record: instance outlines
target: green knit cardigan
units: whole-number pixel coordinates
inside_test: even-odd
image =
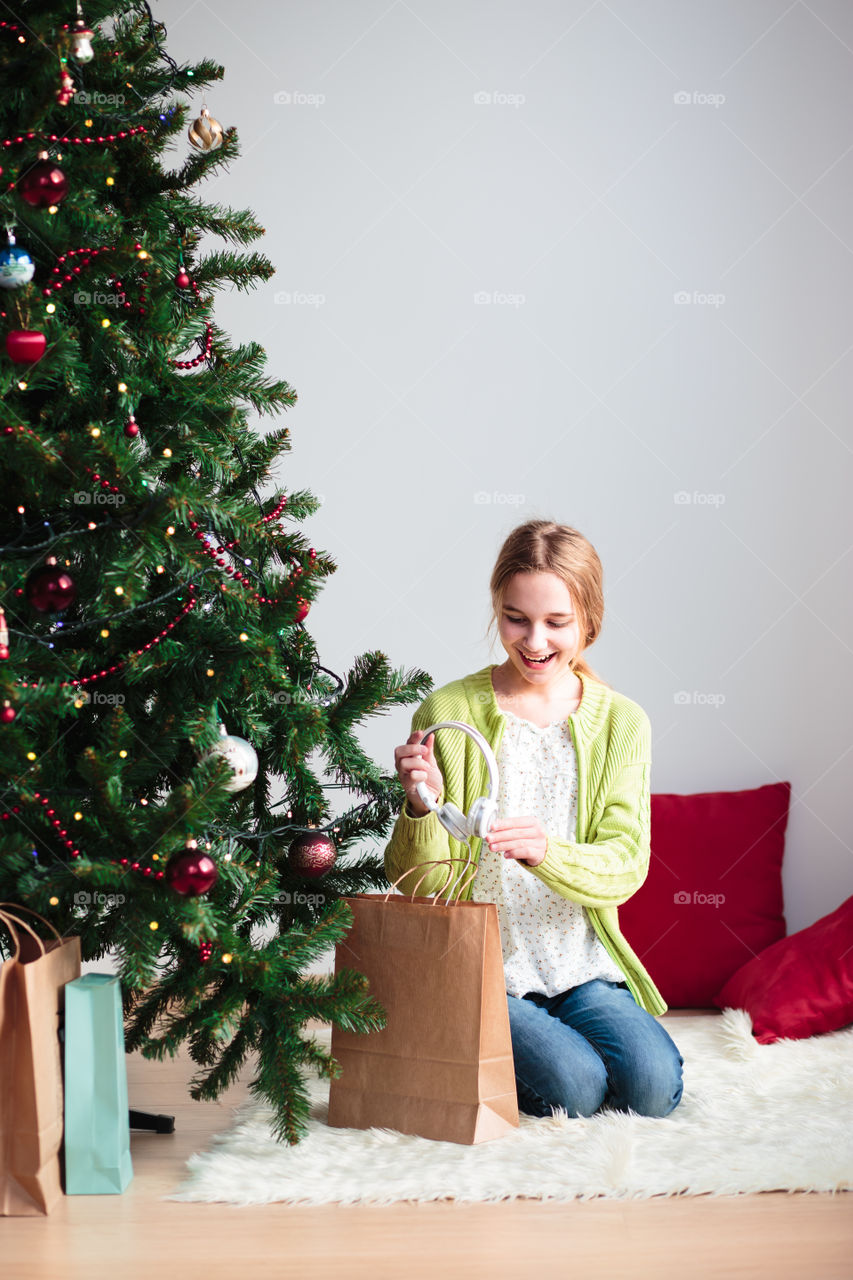
[[[577,758],[578,786],[576,842],[548,835],[545,859],[537,866],[521,865],[559,895],[585,907],[599,939],[621,970],[636,1002],[654,1016],[667,1012],[667,1005],[641,962],[620,931],[617,908],[638,890],[648,875],[650,852],[650,803],[651,725],[641,706],[590,676],[578,672],[584,689],[579,709],[567,718]],[[506,722],[497,702],[491,676],[493,664],[431,692],[412,717],[412,732],[421,732],[439,721],[460,720],[481,731],[497,756]],[[447,857],[468,859],[467,847],[450,836],[433,812],[415,818],[405,803],[384,853],[385,870],[391,884],[420,863]],[[476,797],[488,794],[488,772],[484,757],[470,735],[447,729],[434,736],[435,759],[445,782],[438,803],[450,800],[467,813]],[[449,866],[428,870],[416,891],[423,896],[438,893],[448,881]],[[399,883],[400,892],[412,893],[420,876],[413,872]],[[482,840],[470,838],[472,863],[477,864]],[[472,886],[469,881],[460,896],[470,899]],[[454,875],[462,870],[462,862],[452,863]]]

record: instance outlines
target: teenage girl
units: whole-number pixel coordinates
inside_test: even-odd
[[[453,840],[416,794],[417,783],[424,782],[435,800],[451,800],[467,813],[477,796],[486,793],[485,768],[472,764],[480,751],[467,735],[447,728],[420,744],[424,729],[443,720],[459,719],[481,730],[495,752],[499,768],[498,817],[483,841],[471,840],[478,873],[462,896],[497,904],[519,1107],[526,1113],[542,1117],[561,1107],[571,1116],[590,1116],[604,1107],[657,1117],[668,1115],[681,1099],[683,1057],[657,1017],[667,1007],[647,971],[620,932],[617,907],[639,889],[648,873],[650,812],[650,723],[643,709],[598,678],[581,656],[599,635],[603,616],[602,566],[594,547],[573,527],[536,519],[514,529],[501,548],[490,581],[492,618],[507,658],[432,692],[414,715],[410,739],[395,749],[395,765],[407,797],[385,853],[386,872],[392,884],[408,867],[443,856],[468,857],[467,847]],[[446,880],[447,868],[437,868],[417,892],[435,893]]]

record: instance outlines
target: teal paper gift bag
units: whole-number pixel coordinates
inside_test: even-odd
[[[65,985],[65,1194],[112,1194],[124,1192],[132,1177],[123,1017],[119,977],[109,974],[89,973]]]

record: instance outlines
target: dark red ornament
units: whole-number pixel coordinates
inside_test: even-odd
[[[124,429],[124,433],[127,437],[132,438],[136,437],[139,433],[139,427],[134,418],[131,414]]]
[[[0,723],[9,724],[16,718],[17,713],[13,707],[6,701],[0,709]]]
[[[186,270],[182,268],[175,277],[175,282],[176,286],[182,289],[186,289],[190,286],[191,282],[190,278]]]
[[[42,358],[46,349],[46,338],[44,334],[38,331],[26,330],[11,330],[6,337],[6,348],[8,356],[14,363],[25,364],[33,364]]]
[[[56,99],[60,106],[64,106],[68,105],[75,91],[75,86],[73,78],[68,74],[67,70],[63,69],[60,75],[60,83],[59,87],[56,91]]]
[[[307,878],[318,878],[330,870],[335,864],[337,852],[336,846],[328,834],[319,831],[302,833],[296,837],[289,848],[287,859],[289,867],[298,874]]]
[[[294,620],[296,622],[301,622],[308,614],[310,606],[309,602],[303,598],[297,597],[296,601],[298,608]]]
[[[206,853],[199,851],[194,841],[188,843],[184,849],[170,858],[166,870],[166,881],[175,892],[183,896],[201,896],[210,890],[218,879],[218,868],[213,859]]]
[[[48,158],[37,160],[18,182],[18,190],[23,199],[33,207],[41,208],[60,204],[65,198],[68,192],[68,180],[61,168]]]
[[[39,612],[59,613],[66,609],[76,598],[76,586],[71,575],[59,567],[55,557],[50,557],[46,564],[32,571],[28,577],[25,586],[25,595],[31,606]]]

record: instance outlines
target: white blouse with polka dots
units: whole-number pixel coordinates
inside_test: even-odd
[[[472,889],[473,900],[497,904],[507,993],[519,997],[531,991],[552,996],[595,978],[624,982],[624,975],[602,945],[584,907],[560,896],[516,860],[492,850],[483,841]],[[538,818],[547,833],[564,840],[576,841],[578,784],[575,751],[567,718],[542,727],[504,710],[505,725],[498,756],[499,774],[498,815],[501,819],[528,814]]]

